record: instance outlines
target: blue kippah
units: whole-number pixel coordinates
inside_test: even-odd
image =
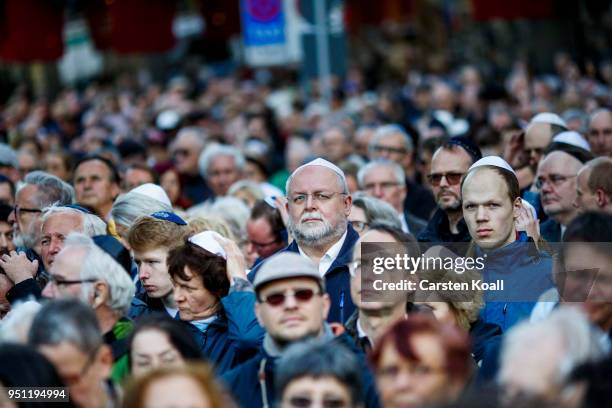
[[[157,219],[171,222],[178,225],[187,225],[187,222],[185,221],[180,217],[174,213],[166,211],[159,211],[152,214],[150,215],[153,217]]]
[[[75,209],[83,213],[88,214],[92,214],[92,212],[86,208],[77,204],[68,204],[60,206],[62,207]]]

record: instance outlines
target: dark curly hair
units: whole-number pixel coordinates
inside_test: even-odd
[[[227,295],[230,287],[230,283],[226,271],[226,261],[227,260],[187,241],[182,246],[172,249],[168,255],[168,272],[173,279],[176,276],[184,280],[190,280],[189,276],[185,272],[185,267],[189,268],[191,272],[200,277],[206,289],[219,299]]]

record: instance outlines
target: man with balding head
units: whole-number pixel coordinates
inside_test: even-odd
[[[577,210],[574,204],[576,197],[576,176],[582,166],[583,162],[569,152],[561,150],[554,150],[544,156],[538,166],[535,184],[540,192],[540,197],[543,208],[549,219],[541,225],[541,235],[546,241],[559,243],[566,227],[577,214]]]
[[[588,141],[591,146],[593,153],[597,156],[604,156],[612,157],[612,111],[604,108],[595,111],[590,117],[589,130],[587,137]]]
[[[563,120],[557,115],[553,113],[540,113],[532,118],[525,132],[524,148],[529,157],[529,163],[532,169],[535,171],[546,147],[550,144],[554,136],[562,132],[567,130],[567,126]]]
[[[344,322],[356,309],[350,298],[350,276],[348,268],[355,242],[359,239],[359,235],[348,223],[352,202],[344,174],[338,167],[326,160],[318,158],[296,169],[289,178],[286,185],[288,202],[286,206],[289,215],[288,230],[295,240],[284,250],[298,253],[314,262],[324,280],[331,302],[330,310],[327,320],[331,322]],[[249,276],[251,281],[255,278],[259,268],[255,267]]]
[[[577,176],[576,197],[574,204],[579,212],[596,211],[600,211],[612,213],[612,178],[609,176],[612,175],[612,158],[606,157],[599,157],[586,163],[579,171]]]
[[[201,178],[198,162],[200,156],[205,147],[206,135],[201,127],[184,127],[178,133],[175,140],[170,146],[170,150],[174,164],[181,178],[181,182],[184,198],[189,200],[190,204],[197,204],[202,202],[213,195],[207,185],[205,179]]]

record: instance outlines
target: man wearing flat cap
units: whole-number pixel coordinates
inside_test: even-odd
[[[325,280],[321,275],[316,265],[309,259],[291,251],[284,251],[269,258],[264,261],[253,282],[256,298],[255,313],[260,324],[266,332],[260,352],[256,356],[224,374],[222,378],[241,406],[256,407],[267,407],[275,403],[274,385],[277,362],[291,344],[311,338],[316,338],[333,343],[340,344],[356,353],[360,363],[363,383],[363,397],[366,408],[379,406],[372,375],[365,362],[364,356],[355,346],[351,337],[344,333],[336,335],[326,320],[331,304],[330,296],[325,290]]]
[[[347,266],[351,259],[353,248],[360,235],[349,225],[348,220],[352,205],[352,201],[344,174],[337,166],[326,160],[318,158],[296,169],[287,181],[286,188],[288,202],[286,206],[289,214],[288,229],[294,240],[284,251],[297,253],[310,260],[317,266],[320,276],[324,279],[331,303],[328,321],[343,323],[354,311],[355,307],[350,297],[350,274]],[[248,278],[252,281],[257,277],[259,268],[255,267]]]

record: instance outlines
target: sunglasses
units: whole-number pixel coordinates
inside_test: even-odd
[[[326,398],[321,401],[321,405],[318,405],[316,401],[308,397],[295,396],[288,399],[288,403],[290,407],[301,408],[307,408],[317,406],[321,406],[324,408],[339,408],[348,407],[348,403],[341,398],[337,398],[331,397]]]
[[[449,172],[447,173],[433,173],[427,176],[430,183],[434,186],[439,186],[443,177],[445,177],[449,185],[456,185],[460,183],[462,177],[463,177],[464,173],[454,172]]]
[[[303,303],[307,302],[311,300],[315,294],[320,294],[312,289],[298,289],[292,292],[280,292],[272,293],[265,297],[261,302],[267,303],[272,306],[279,306],[285,303],[286,299],[290,296],[293,296],[297,302]]]

